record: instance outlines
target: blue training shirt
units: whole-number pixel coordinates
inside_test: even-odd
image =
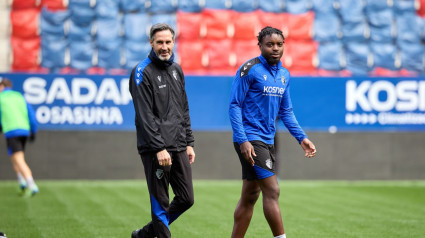
[[[278,115],[291,134],[300,144],[307,136],[299,125],[293,112],[289,89],[290,81],[290,75],[288,70],[279,64],[276,66],[270,66],[262,55],[248,61],[240,67],[234,80],[232,86],[229,110],[230,119],[233,130],[233,141],[242,144],[243,142],[257,140],[262,141],[267,144],[274,144],[274,138],[276,130],[276,121]]]

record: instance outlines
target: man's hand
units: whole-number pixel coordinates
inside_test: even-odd
[[[160,166],[168,166],[172,164],[171,160],[171,156],[170,155],[165,148],[164,150],[157,152],[157,158]]]
[[[241,153],[245,160],[252,166],[254,166],[255,162],[254,161],[253,156],[256,157],[255,150],[254,152],[254,148],[252,145],[249,141],[243,142],[245,143],[240,144],[240,147]]]
[[[195,154],[194,150],[192,146],[187,146],[187,156],[188,154],[190,164],[194,163],[195,159]]]
[[[35,134],[36,133],[30,133],[29,140],[30,142],[34,142],[36,137]]]
[[[301,146],[305,152],[305,157],[310,158],[315,156],[316,152],[317,152],[314,144],[307,138],[306,138],[301,142]]]

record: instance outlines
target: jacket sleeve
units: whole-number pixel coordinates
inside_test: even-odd
[[[165,149],[165,144],[163,139],[159,131],[157,122],[158,118],[154,115],[153,110],[153,95],[154,93],[152,87],[149,82],[148,75],[144,72],[137,72],[137,66],[132,72],[130,78],[130,92],[132,96],[135,110],[135,116],[136,128],[138,128],[137,133],[142,133],[140,135],[149,146],[155,151],[160,151]]]
[[[190,118],[188,101],[187,94],[185,88],[185,79],[182,71],[181,71],[183,78],[182,76],[183,86],[183,96],[182,94],[184,105],[183,103],[184,109],[183,107],[184,113],[184,117],[186,133],[186,142],[188,146],[194,146],[194,138],[191,127],[191,122]]]
[[[30,127],[31,134],[34,134],[34,136],[37,132],[37,121],[35,115],[35,113],[31,105],[27,102],[27,107],[28,115],[29,119]]]
[[[231,92],[230,98],[229,113],[230,120],[232,127],[235,140],[238,144],[242,144],[244,142],[248,141],[243,124],[242,111],[243,104],[247,93],[250,87],[249,75],[244,75],[246,76],[240,77],[239,70],[233,82]]]
[[[285,126],[293,137],[295,137],[299,144],[300,143],[301,143],[303,139],[308,138],[304,131],[303,130],[300,126],[297,120],[293,111],[292,102],[290,96],[290,86],[289,84],[290,80],[288,80],[288,85],[284,94],[283,97],[279,110],[279,116]]]

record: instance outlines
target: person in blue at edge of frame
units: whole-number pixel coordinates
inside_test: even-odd
[[[25,156],[24,152],[26,143],[29,138],[30,143],[35,140],[35,136],[37,132],[37,125],[34,112],[30,104],[28,104],[22,94],[19,92],[12,90],[12,82],[6,78],[0,78],[0,132],[2,131],[5,136],[9,155],[14,169],[17,175],[22,195],[32,196],[36,195],[39,191],[38,187],[34,181],[31,170],[25,160]]]
[[[192,133],[188,102],[185,87],[185,81],[183,71],[177,63],[173,62],[174,56],[173,50],[175,37],[175,32],[169,24],[159,23],[152,26],[150,30],[150,42],[152,49],[148,57],[137,65],[132,71],[129,82],[130,89],[136,114],[135,119],[138,151],[141,157],[143,164],[150,196],[152,221],[142,228],[132,232],[132,238],[159,237],[157,238],[172,237],[168,226],[193,205],[194,201],[191,166],[195,159],[194,147],[194,137]],[[168,191],[170,183],[175,196],[170,204]]]
[[[280,61],[284,50],[284,36],[280,30],[269,26],[262,29],[257,37],[261,55],[249,60],[239,68],[232,84],[229,112],[233,133],[233,140],[235,149],[239,157],[242,167],[242,187],[241,196],[234,213],[234,224],[231,238],[244,238],[252,217],[254,206],[261,192],[263,197],[263,208],[265,217],[275,238],[286,238],[278,199],[279,199],[280,190],[275,172],[274,141],[275,131],[275,121],[278,115],[290,132],[296,139],[305,152],[305,156],[310,158],[316,155],[316,147],[309,139],[298,123],[293,112],[289,89],[290,81],[289,71],[282,66]]]

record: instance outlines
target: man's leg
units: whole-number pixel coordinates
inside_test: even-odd
[[[38,188],[34,181],[33,177],[32,176],[32,172],[25,160],[24,152],[22,151],[18,151],[13,153],[12,154],[10,158],[11,158],[12,163],[15,170],[15,172],[20,173],[22,176],[26,181],[28,186],[31,191],[32,195],[36,195],[34,194],[38,193]]]
[[[275,175],[258,181],[262,192],[263,200],[263,209],[265,217],[271,229],[274,236],[276,236],[284,234],[284,230],[279,202],[280,189]]]
[[[170,183],[172,188],[175,195],[170,205],[169,210],[170,220],[170,224],[180,216],[184,212],[192,206],[194,202],[194,196],[192,178],[192,174],[191,167],[188,156],[186,151],[173,153],[173,159],[171,169]]]
[[[243,183],[242,188],[241,197],[236,207],[234,214],[234,224],[231,238],[237,238],[244,237],[249,225],[253,214],[254,206],[260,194],[260,188],[255,180],[249,181],[247,179],[243,179]]]

